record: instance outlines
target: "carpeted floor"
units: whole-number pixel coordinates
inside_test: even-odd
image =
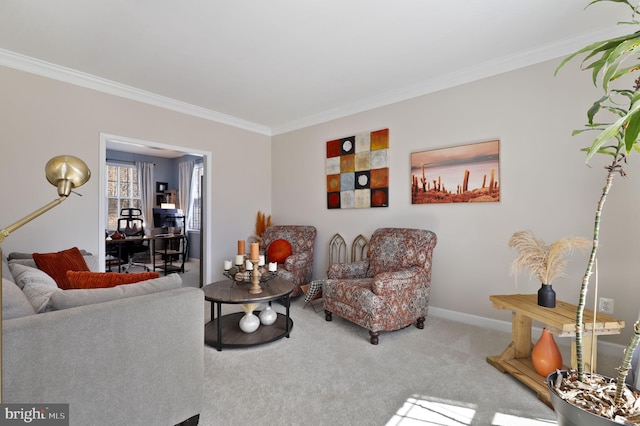
[[[201,417],[201,425],[236,425],[249,424],[290,425],[540,425],[556,424],[553,411],[537,399],[534,393],[510,376],[501,373],[485,361],[486,356],[499,354],[511,340],[508,334],[471,326],[431,316],[427,318],[424,331],[411,327],[391,333],[381,333],[379,346],[369,344],[367,331],[335,316],[333,322],[326,322],[322,312],[317,313],[310,307],[303,309],[304,301],[300,298],[293,302],[291,314],[294,324],[291,337],[257,347],[219,351],[205,346],[205,384],[204,407]],[[284,311],[281,305],[276,310]]]
[[[556,424],[554,412],[537,398],[535,393],[510,376],[501,373],[486,362],[486,356],[500,354],[511,340],[509,333],[482,328],[429,315],[422,331],[413,326],[395,332],[381,333],[379,346],[370,345],[367,331],[334,315],[333,322],[326,322],[321,308],[317,313],[309,304],[305,309],[303,298],[292,301],[291,314],[294,324],[290,338],[255,347],[218,351],[205,345],[205,369],[204,400],[200,423],[204,426],[230,426],[250,424],[289,425],[409,425],[432,426],[456,425],[535,426]],[[184,284],[197,287],[198,262],[189,262],[183,275]],[[599,357],[600,370],[608,375],[613,361],[603,355]],[[240,310],[237,306],[223,305],[223,314]],[[210,320],[210,304],[205,301],[205,320]],[[566,364],[569,358],[569,347],[561,346]],[[284,307],[274,304],[276,310],[284,314]]]

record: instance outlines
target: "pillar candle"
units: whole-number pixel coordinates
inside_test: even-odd
[[[232,265],[232,262],[229,260],[225,260],[224,263],[224,270],[228,270],[231,269]]]
[[[259,261],[258,265],[260,266],[264,266],[265,264],[265,256],[263,255],[259,255]]]
[[[235,260],[235,265],[243,265],[244,263],[244,255],[238,254],[240,255],[236,255]]]
[[[246,254],[245,240],[238,240],[237,244],[238,248],[237,254],[239,255],[243,255]]]
[[[251,261],[250,260],[246,260],[245,265],[245,269],[249,271],[252,271],[253,269],[253,265]]]
[[[277,263],[275,262],[270,262],[269,265],[268,269],[270,272],[274,272],[277,271]]]
[[[258,260],[259,258],[259,244],[257,243],[251,243],[250,246],[250,259],[253,260]]]

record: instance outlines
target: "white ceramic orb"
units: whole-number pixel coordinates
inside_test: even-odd
[[[264,325],[271,325],[275,322],[277,318],[277,313],[270,307],[272,306],[268,306],[259,314],[260,320],[260,322]]]
[[[254,313],[245,314],[240,320],[239,325],[241,330],[246,333],[250,333],[255,332],[258,328],[260,324],[260,320]]]

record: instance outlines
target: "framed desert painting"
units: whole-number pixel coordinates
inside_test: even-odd
[[[468,202],[500,202],[500,183],[499,140],[489,141],[411,153],[411,184],[412,204],[426,204]]]

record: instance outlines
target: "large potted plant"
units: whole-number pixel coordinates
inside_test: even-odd
[[[640,151],[639,137],[640,133],[640,77],[633,79],[640,70],[640,30],[629,34],[591,44],[564,59],[558,67],[557,72],[568,62],[578,56],[582,57],[582,69],[591,71],[594,85],[602,89],[603,94],[587,111],[587,123],[584,128],[573,132],[577,134],[587,131],[596,131],[597,135],[589,147],[584,148],[587,163],[597,154],[609,157],[610,163],[605,167],[606,173],[605,185],[599,198],[595,216],[591,251],[581,285],[576,316],[576,351],[577,371],[552,373],[547,379],[553,404],[556,411],[559,425],[591,425],[623,423],[640,425],[640,402],[635,401],[637,397],[625,383],[627,374],[630,368],[632,355],[640,340],[640,322],[635,323],[632,337],[627,345],[616,379],[607,379],[595,374],[584,373],[583,350],[583,316],[590,278],[593,272],[598,250],[601,217],[606,199],[616,176],[626,176],[625,168],[629,157],[634,151]],[[623,24],[632,25],[640,24],[635,18],[639,5],[633,5],[629,0],[592,0],[588,6],[605,1],[614,2],[631,8],[632,20]]]

